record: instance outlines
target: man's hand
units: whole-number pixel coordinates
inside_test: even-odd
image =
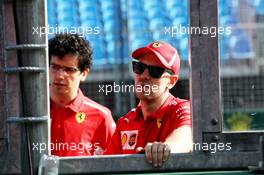
[[[159,142],[155,142],[153,143],[149,143],[144,147],[146,148],[139,147],[137,148],[137,152],[139,153],[143,153],[145,152],[146,157],[147,161],[155,167],[161,167],[163,163],[167,160],[168,160],[171,150],[170,146],[166,143]]]

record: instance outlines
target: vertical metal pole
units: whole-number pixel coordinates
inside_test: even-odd
[[[45,27],[45,19],[44,0],[21,0],[17,1],[14,1],[17,36],[18,44],[45,44],[46,36],[43,34],[40,38],[40,33],[34,32],[33,28]],[[46,73],[20,73],[21,86],[23,115],[26,117],[48,116],[48,107],[47,70]],[[47,149],[40,152],[40,150],[33,147],[35,145],[48,147],[48,123],[33,123],[31,124],[25,124],[25,128],[22,132],[22,149],[21,147],[22,174],[37,174],[38,166],[41,155],[48,153]],[[27,66],[46,67],[47,63],[46,50],[23,50],[19,51],[19,66]]]
[[[210,32],[207,34],[202,34],[200,40],[201,50],[200,48],[201,61],[200,59],[201,70],[202,78],[201,76],[202,98],[202,106],[203,122],[202,124],[204,132],[213,132],[220,133],[222,128],[221,122],[220,93],[220,78],[219,67],[218,44],[218,17],[217,0],[200,0],[200,25],[201,29],[207,28]],[[215,35],[212,35],[211,31],[215,28],[216,30]]]
[[[260,153],[261,161],[259,163],[259,167],[262,168],[264,168],[264,141],[263,136],[260,136],[260,151],[261,155]]]
[[[5,62],[4,59],[4,24],[3,9],[4,4],[3,1],[0,1],[0,40],[0,68],[4,67]],[[5,114],[7,109],[6,108],[2,108],[5,104],[5,85],[6,87],[5,77],[3,73],[0,73],[0,89],[1,99],[0,104],[1,106],[0,110],[0,114]],[[6,136],[5,132],[6,130],[6,126],[4,122],[5,116],[3,115],[1,116],[0,117],[0,150],[6,150]],[[1,163],[0,168],[0,172],[1,174],[2,170],[4,167],[3,163]],[[2,155],[1,155],[3,151],[0,151],[0,162],[2,159]]]
[[[191,55],[188,56],[192,58],[191,61],[191,79],[190,83],[192,104],[193,134],[195,139],[193,143],[201,143],[202,139],[203,132],[214,132],[219,133],[221,130],[220,93],[219,69],[218,46],[218,39],[217,35],[212,37],[210,33],[207,34],[200,31],[207,28],[207,29],[211,31],[211,28],[217,28],[217,0],[190,0],[190,11],[189,9],[190,17],[190,22],[191,32],[190,36],[191,46]],[[195,33],[194,27],[201,30]]]
[[[200,44],[200,36],[201,35],[192,33],[193,34],[189,34],[190,47],[190,51],[188,54],[190,65],[190,98],[192,103],[191,104],[192,122],[193,138],[194,138],[193,142],[196,143],[202,143],[202,130],[201,126],[202,110],[201,96],[202,91],[200,81],[201,83],[201,67]],[[189,15],[190,27],[194,27],[199,28],[200,26],[200,0],[189,0]]]

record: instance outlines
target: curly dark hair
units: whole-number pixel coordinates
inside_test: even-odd
[[[58,34],[53,38],[49,40],[49,63],[52,55],[57,56],[62,59],[66,54],[71,54],[75,56],[78,56],[78,66],[81,72],[85,70],[85,68],[90,68],[92,63],[92,49],[89,42],[84,39],[77,34],[71,34],[61,33],[63,34]]]

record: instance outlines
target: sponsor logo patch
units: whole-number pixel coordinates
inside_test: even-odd
[[[122,149],[125,150],[131,150],[135,149],[135,147],[137,143],[138,130],[133,130],[129,131],[121,131],[121,139]]]

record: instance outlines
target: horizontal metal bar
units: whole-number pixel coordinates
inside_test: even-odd
[[[245,152],[252,151],[256,151],[260,150],[259,143],[259,137],[264,135],[263,131],[261,132],[253,132],[239,133],[235,132],[227,133],[212,133],[204,132],[203,135],[203,141],[206,143],[211,143],[215,142],[222,143],[230,143],[232,146],[232,150],[234,151]]]
[[[7,73],[17,73],[24,72],[35,73],[39,73],[44,72],[47,70],[43,67],[9,67],[1,69],[2,72]]]
[[[161,172],[172,171],[177,172],[181,171],[208,170],[248,170],[248,166],[252,166],[256,165],[259,160],[258,158],[259,152],[219,152],[210,154],[208,153],[202,153],[198,152],[200,153],[172,154],[167,162],[160,168],[153,168],[146,160],[145,155],[140,154],[130,155],[103,156],[85,157],[60,157],[59,169],[59,173],[65,174],[98,173],[107,173],[142,172]]]
[[[20,44],[18,45],[9,45],[4,48],[7,50],[28,50],[41,49],[45,49],[47,46],[44,44]]]
[[[37,117],[11,117],[7,118],[7,122],[10,123],[32,123],[45,122],[49,120],[49,117],[47,116],[41,116]]]

